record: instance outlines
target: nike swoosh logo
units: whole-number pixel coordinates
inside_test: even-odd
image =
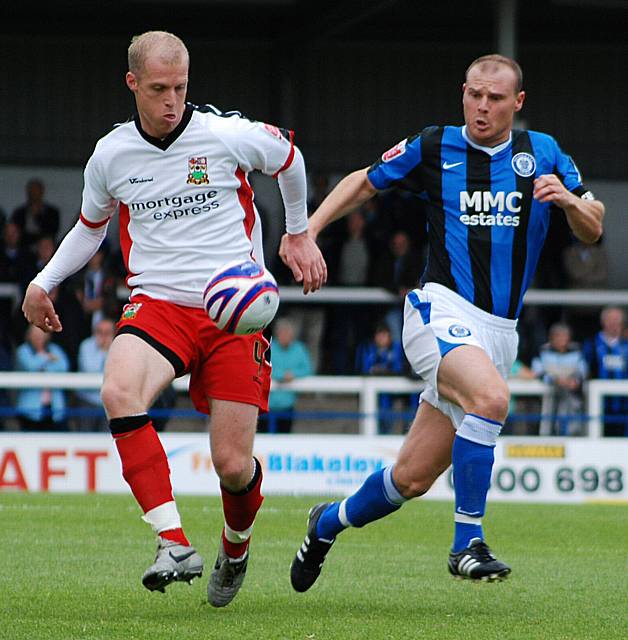
[[[458,166],[464,164],[464,162],[462,161],[460,162],[452,163],[444,162],[442,166],[443,169],[447,170]]]
[[[456,513],[469,516],[472,517],[477,517],[481,515],[481,512],[477,511],[471,512],[466,511],[460,508],[458,508],[457,510],[456,508]]]
[[[182,562],[192,556],[195,552],[196,551],[191,551],[177,556],[170,551],[169,554],[172,559],[176,562]]]

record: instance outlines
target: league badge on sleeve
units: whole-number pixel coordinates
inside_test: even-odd
[[[270,124],[264,123],[263,125],[265,130],[275,137],[279,139],[283,138],[281,132],[278,127],[275,126]]]
[[[396,157],[405,153],[406,150],[407,138],[397,144],[387,151],[382,155],[382,162],[388,162],[392,160]]]
[[[201,185],[205,184],[209,184],[209,179],[207,171],[207,157],[192,157],[188,159],[188,171],[187,184]]]

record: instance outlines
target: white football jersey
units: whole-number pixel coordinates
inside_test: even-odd
[[[261,225],[248,178],[249,171],[258,170],[273,176],[289,166],[294,156],[293,133],[264,123],[251,121],[234,112],[223,114],[212,106],[197,107],[187,104],[182,121],[172,133],[162,140],[151,137],[142,130],[138,119],[118,126],[99,141],[85,168],[81,220],[90,227],[103,226],[118,209],[120,218],[120,242],[132,296],[140,293],[192,307],[202,307],[203,288],[215,269],[230,261],[252,259],[263,264]]]

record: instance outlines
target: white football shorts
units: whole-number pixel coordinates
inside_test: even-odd
[[[516,358],[518,345],[517,321],[493,315],[478,308],[448,288],[435,283],[426,283],[422,289],[414,289],[405,298],[403,333],[403,344],[406,356],[413,369],[427,384],[420,398],[438,409],[450,418],[455,428],[459,427],[465,414],[460,406],[439,397],[437,386],[438,367],[443,357],[456,346],[467,344],[482,348],[493,362],[501,376],[506,379]]]

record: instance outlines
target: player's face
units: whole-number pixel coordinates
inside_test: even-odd
[[[157,57],[149,57],[146,61],[142,73],[137,75],[128,72],[126,78],[127,85],[134,94],[142,127],[146,133],[154,137],[162,139],[172,132],[181,121],[184,112],[188,78],[188,61],[175,64],[166,64]]]
[[[512,128],[514,114],[521,110],[525,96],[524,91],[516,92],[516,78],[513,70],[504,65],[486,68],[479,65],[471,68],[468,74],[466,82],[463,86],[463,106],[465,123],[467,127],[467,133],[474,142],[483,146],[495,146],[507,140]]]

